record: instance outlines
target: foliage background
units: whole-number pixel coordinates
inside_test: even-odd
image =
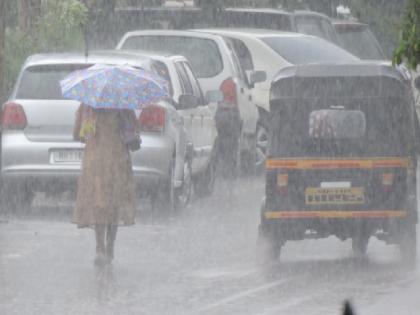
[[[35,27],[28,32],[22,31],[18,26],[17,15],[15,6],[10,7],[10,12],[14,14],[9,17],[8,26],[5,33],[4,60],[4,78],[5,76],[3,90],[10,91],[23,62],[30,54],[57,51],[80,50],[83,46],[83,30],[82,25],[86,22],[88,10],[84,4],[77,0],[55,1],[57,0],[42,0],[41,5],[41,13],[34,25]]]
[[[395,53],[393,61],[398,64],[399,64],[405,60],[411,69],[415,69],[420,63],[420,0],[410,0],[408,4],[406,9],[405,14],[399,45],[395,51]]]

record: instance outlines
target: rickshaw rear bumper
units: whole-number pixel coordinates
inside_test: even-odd
[[[284,240],[298,240],[316,238],[323,238],[334,235],[343,240],[350,238],[362,231],[371,235],[375,235],[379,233],[391,234],[399,230],[408,222],[417,222],[417,213],[405,210],[387,210],[339,211],[266,211],[261,213],[260,233],[274,233],[280,238]]]

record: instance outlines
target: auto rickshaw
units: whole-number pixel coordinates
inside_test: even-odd
[[[259,246],[266,258],[277,259],[284,244],[288,241],[329,237],[333,235],[342,240],[351,239],[354,254],[365,255],[370,237],[374,236],[390,244],[398,244],[405,261],[412,263],[416,260],[416,228],[417,220],[416,176],[419,126],[411,90],[400,73],[390,66],[366,63],[348,65],[315,65],[295,66],[282,70],[272,82],[270,101],[269,144],[266,165],[266,186],[259,230]]]

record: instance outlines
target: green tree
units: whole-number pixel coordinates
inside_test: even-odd
[[[19,27],[18,10],[16,6],[16,1],[10,0],[6,0],[10,5],[7,11],[15,16],[6,16],[7,24],[5,30],[3,71],[1,71],[4,89],[9,92],[16,78],[19,70],[24,60],[31,54],[44,52],[81,50],[84,44],[83,37],[83,27],[87,18],[87,8],[80,0],[41,0],[41,6],[40,13],[35,21],[31,21],[32,29],[28,31],[23,30]],[[5,2],[0,0],[0,4]]]
[[[405,60],[410,68],[415,69],[420,63],[420,0],[409,0],[408,5],[407,5],[400,35],[400,40],[399,45],[395,51],[393,59],[393,63],[400,64]]]

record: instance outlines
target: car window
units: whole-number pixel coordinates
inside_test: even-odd
[[[173,95],[173,88],[169,71],[166,65],[162,62],[158,61],[154,61],[152,65],[151,66],[151,70],[163,78],[168,82],[169,88],[169,92],[172,97]]]
[[[242,27],[253,28],[268,29],[289,31],[292,30],[292,25],[290,15],[286,14],[277,14],[256,12],[225,11],[227,12],[222,13],[225,18],[221,21],[220,26],[231,27]]]
[[[293,64],[324,63],[344,63],[357,61],[359,59],[343,49],[331,43],[320,38],[301,35],[303,36],[293,36],[283,37],[277,36],[263,37],[261,40],[282,57],[289,62]]]
[[[386,58],[385,57],[381,49],[378,45],[376,40],[371,32],[367,29],[348,29],[346,30],[339,30],[338,33],[342,44],[344,48],[362,59],[382,60]]]
[[[327,40],[332,42],[336,42],[336,37],[333,30],[332,25],[323,19],[311,17],[296,17],[296,27],[298,32],[304,34],[316,36]]]
[[[253,60],[250,52],[247,46],[240,40],[234,38],[230,38],[230,40],[233,46],[236,55],[243,70],[247,71],[251,71],[254,70]]]
[[[204,104],[202,91],[200,87],[199,83],[196,78],[193,71],[189,65],[188,63],[182,62],[181,65],[183,66],[188,77],[192,87],[193,93],[198,99],[199,100],[199,104],[202,105]]]
[[[231,38],[225,38],[227,46],[229,49],[231,54],[231,58],[235,74],[235,76],[239,77],[242,81],[246,82],[246,77],[245,73],[240,64],[239,59],[236,54],[234,49],[233,44],[230,39]]]
[[[190,82],[186,71],[182,64],[180,62],[176,62],[178,63],[175,63],[176,70],[178,74],[180,81],[182,90],[182,94],[189,94],[192,95],[193,93],[194,95],[192,86]]]
[[[198,78],[209,78],[218,75],[223,69],[223,62],[217,43],[213,40],[204,38],[181,36],[149,35],[142,35],[128,37],[122,46],[122,49],[138,50],[169,53],[186,57],[191,64]]]
[[[40,66],[33,66],[26,68],[22,74],[18,87],[17,86],[16,98],[23,99],[63,99],[59,82],[61,80],[71,72],[89,67],[90,65],[44,65]]]
[[[325,35],[326,35],[325,38],[326,39],[337,44],[338,41],[336,33],[334,28],[330,21],[325,19],[322,19],[321,22],[321,26]]]

